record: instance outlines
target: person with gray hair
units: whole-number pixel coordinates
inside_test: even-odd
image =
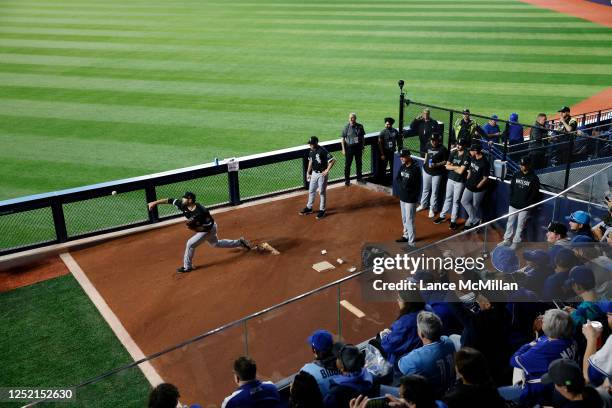
[[[345,166],[344,170],[345,176],[345,185],[350,186],[350,176],[353,159],[355,159],[356,165],[357,182],[362,182],[362,157],[365,144],[365,131],[363,125],[357,122],[357,115],[353,112],[349,114],[349,121],[344,127],[341,134],[341,139],[342,153],[345,157]]]
[[[541,377],[546,373],[551,362],[560,358],[577,360],[577,344],[572,337],[573,331],[573,322],[569,313],[558,309],[551,309],[546,311],[542,319],[542,330],[544,334],[535,340],[520,347],[510,359],[510,364],[514,367],[522,370],[525,376],[524,387],[517,386],[501,387],[499,391],[503,398],[509,401],[519,402],[523,405],[530,406],[544,403],[552,393],[552,386],[542,384]]]
[[[417,335],[421,339],[423,346],[413,350],[400,359],[398,365],[399,369],[403,375],[409,375],[414,374],[423,376],[435,391],[436,397],[440,397],[448,390],[455,380],[454,360],[455,346],[452,340],[442,334],[443,325],[441,320],[435,313],[427,311],[421,311],[417,316]]]

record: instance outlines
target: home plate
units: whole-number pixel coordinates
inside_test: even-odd
[[[341,305],[356,316],[356,317],[361,318],[365,317],[365,313],[363,312],[358,308],[346,300],[342,300],[339,305]]]
[[[318,272],[322,272],[326,270],[333,269],[335,269],[334,265],[327,261],[321,261],[323,262],[316,263],[312,265],[312,268]]]

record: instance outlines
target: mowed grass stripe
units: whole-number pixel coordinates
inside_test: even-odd
[[[147,68],[142,70],[138,65],[131,68],[84,66],[79,67],[76,83],[83,83],[78,80],[85,77],[106,80],[130,80],[138,76],[141,80],[162,81],[183,81],[209,84],[213,82],[224,83],[232,83],[241,82],[247,84],[253,82],[277,83],[279,79],[284,77],[289,68],[295,76],[308,77],[311,82],[321,79],[327,81],[357,80],[361,78],[361,69],[377,69],[377,63],[373,61],[348,60],[344,62],[351,68],[342,69],[336,66],[326,65],[324,59],[314,66],[319,66],[315,73],[313,67],[295,66],[280,59],[278,63],[266,72],[259,70],[258,62],[253,61],[248,77],[241,80],[234,79],[241,69],[240,63],[231,67],[211,64],[198,70],[172,70]],[[454,81],[470,81],[477,77],[479,82],[492,82],[496,83],[517,82],[540,84],[567,84],[567,73],[548,73],[540,78],[534,76],[518,64],[508,67],[501,63],[494,63],[487,67],[483,63],[476,66],[465,61],[455,64],[451,61],[443,62],[433,61],[421,64],[415,63],[407,67],[402,65],[400,60],[385,60],[385,65],[377,70],[377,75],[383,78],[404,73],[409,68],[412,80],[427,80],[434,76],[441,78],[450,78]],[[73,69],[58,73],[57,67],[44,65],[16,64],[0,63],[0,84],[20,86],[41,86],[62,89],[66,89],[65,83],[76,74]],[[572,74],[572,85],[588,85],[612,82],[612,73],[602,66],[599,73],[588,73],[586,69],[579,74]],[[500,79],[499,72],[513,73]],[[456,67],[463,65],[462,69]]]
[[[360,37],[409,38],[426,38],[433,42],[440,39],[460,41],[467,40],[539,40],[542,45],[553,44],[563,41],[568,47],[574,44],[585,46],[607,46],[612,44],[612,33],[561,33],[539,32],[535,33],[511,31],[504,32],[483,30],[479,31],[462,31],[456,28],[452,30],[425,30],[403,29],[399,28],[391,30],[370,29],[366,31],[351,29],[309,29],[303,28],[297,29],[288,27],[266,28],[252,28],[250,32],[258,34],[287,34],[303,36],[309,36],[322,35]],[[15,28],[1,27],[0,33],[4,39],[36,39],[41,38],[41,33],[47,40],[76,41],[83,41],[87,40],[104,42],[119,43],[128,42],[127,38],[137,40],[136,43],[156,43],[163,39],[169,42],[184,45],[192,45],[205,44],[218,39],[241,38],[244,34],[237,34],[230,28],[224,30],[214,29],[204,30],[200,33],[177,36],[158,36],[153,33],[149,34],[139,34],[135,32],[128,32],[115,35],[110,31],[103,32],[92,30],[62,30],[25,28]]]
[[[121,70],[139,70],[142,79],[149,78],[149,71],[157,71],[163,73],[204,74],[217,73],[221,71],[232,72],[239,70],[244,66],[239,62],[229,63],[224,61],[216,63],[206,62],[129,59],[119,59],[92,57],[78,57],[0,53],[0,70],[4,72],[42,72],[52,72],[63,76],[64,72],[57,72],[59,67],[81,68],[85,73],[89,70],[107,70],[109,75]],[[602,63],[575,63],[553,64],[548,63],[499,61],[479,61],[476,66],[473,60],[433,59],[406,60],[381,54],[378,58],[355,59],[349,60],[350,65],[358,62],[361,68],[378,68],[382,70],[394,69],[415,70],[437,70],[441,69],[479,73],[490,71],[538,74],[566,74],[574,77],[584,75],[611,75],[610,66]],[[296,64],[292,61],[279,58],[271,69],[276,74],[289,68],[301,70],[305,72],[316,70],[318,75],[334,72],[333,63],[347,61],[343,59],[328,59],[318,58],[309,65]],[[249,57],[251,63],[259,66],[260,62]],[[542,78],[531,75],[531,79],[538,80]],[[14,71],[10,66],[21,65]],[[270,75],[270,68],[262,74]],[[160,75],[156,72],[153,76]]]
[[[9,39],[1,38],[0,47],[45,48],[80,50],[104,50],[147,53],[169,52],[178,57],[184,53],[217,51],[229,54],[241,54],[241,48],[229,45],[180,45],[125,43],[118,43],[74,41],[30,40]],[[462,52],[485,54],[522,54],[592,56],[611,57],[612,53],[612,47],[584,47],[580,48],[560,46],[524,45],[508,45],[501,48],[497,41],[491,41],[491,45],[465,44],[461,46]],[[400,48],[406,53],[421,51],[422,47],[420,43],[393,44],[380,37],[380,43],[374,43],[358,44],[352,47],[352,51],[368,50],[374,47],[379,51],[386,51],[393,52]],[[280,51],[289,50],[297,50],[302,54],[304,50],[304,44],[299,44],[293,41],[284,40],[284,44],[273,45],[269,43],[259,49]],[[346,42],[342,42],[337,39],[324,44],[313,44],[306,48],[316,50],[323,50],[346,49]],[[426,52],[451,53],[457,51],[457,45],[449,43],[445,40],[443,44],[429,44]],[[254,46],[258,43],[257,39],[252,38],[244,42],[243,47]],[[363,37],[368,37],[365,33]]]

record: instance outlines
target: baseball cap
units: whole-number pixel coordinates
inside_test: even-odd
[[[555,265],[558,265],[566,268],[577,265],[579,261],[577,257],[571,249],[565,248],[561,248],[556,254],[554,260]]]
[[[400,151],[400,157],[410,157],[411,155],[411,153],[409,149],[405,149],[405,148]]]
[[[531,160],[530,156],[523,156],[520,160],[519,164],[524,166],[528,166],[531,165]]]
[[[575,211],[569,216],[565,218],[568,220],[579,224],[583,224],[586,225],[590,223],[590,216],[587,212],[579,210],[580,211]]]
[[[346,371],[351,372],[356,372],[361,371],[365,364],[365,353],[360,351],[355,345],[338,342],[333,345],[333,353],[335,357],[341,361]]]
[[[565,236],[567,235],[567,228],[564,224],[556,222],[550,222],[547,228],[548,232],[552,232],[560,235]]]
[[[468,139],[464,138],[459,138],[457,142],[460,146],[465,147],[466,147],[470,144],[469,143]]]
[[[468,108],[464,108],[462,112],[462,114],[470,114],[470,110]]]
[[[548,372],[541,377],[541,384],[554,384],[562,386],[579,385],[584,383],[584,378],[581,369],[575,361],[568,359],[558,359],[549,364]]]
[[[517,256],[514,250],[507,246],[498,246],[494,248],[491,254],[491,261],[494,268],[498,271],[504,273],[513,273],[519,269],[519,261]]]
[[[476,142],[471,145],[469,150],[471,151],[475,151],[480,152],[482,151],[482,147],[480,142]]]
[[[567,106],[563,106],[562,108],[557,111],[559,112],[570,112],[570,108]]]
[[[184,193],[183,198],[190,199],[194,201],[196,200],[196,195],[192,192],[188,191]]]
[[[499,118],[498,115],[494,114],[492,116],[491,114],[491,119],[497,120]]]
[[[509,117],[509,121],[514,122],[518,121],[519,116],[517,115],[519,114],[512,112],[514,113],[511,113]]]
[[[595,280],[593,271],[589,268],[581,265],[573,267],[570,271],[568,279],[566,281],[566,286],[570,286],[573,284],[577,284],[584,288],[588,290],[595,287]]]
[[[528,250],[523,252],[523,256],[526,261],[529,261],[538,264],[546,264],[550,262],[550,258],[547,252],[542,250]]]
[[[391,117],[387,117],[384,119],[385,123],[389,122],[392,126],[395,122],[395,120]]]
[[[326,330],[316,330],[312,335],[308,337],[308,343],[317,351],[321,351],[321,352],[330,350],[333,346],[333,338],[331,333]]]
[[[315,145],[319,143],[319,140],[317,136],[311,136],[308,141],[307,144],[311,145]]]

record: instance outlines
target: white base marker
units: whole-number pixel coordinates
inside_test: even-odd
[[[362,318],[366,316],[365,313],[355,306],[346,300],[342,300],[340,303],[342,306],[359,318]]]

